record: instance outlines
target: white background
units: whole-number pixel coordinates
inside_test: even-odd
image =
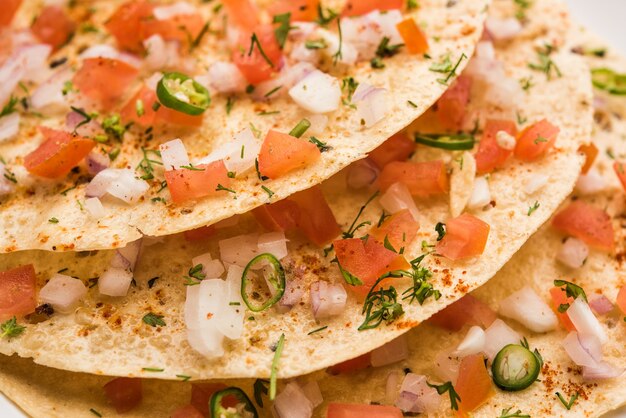
[[[626,55],[626,23],[623,22],[626,15],[626,0],[565,0],[570,4],[573,16],[581,23],[592,29],[596,33],[608,41],[610,45],[619,50],[622,54]],[[0,417],[5,418],[24,418],[25,416],[10,402],[0,394]],[[626,418],[626,407],[622,411],[612,415],[612,418]]]

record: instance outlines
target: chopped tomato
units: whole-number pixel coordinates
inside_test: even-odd
[[[158,109],[156,113],[156,122],[162,124],[171,124],[180,126],[195,127],[200,127],[203,122],[203,115],[189,115],[161,105]]]
[[[268,205],[265,205],[255,208],[252,212],[258,222],[266,229],[272,231],[289,231],[296,228],[300,218],[300,209],[296,203],[288,198]]]
[[[552,306],[553,310],[559,319],[562,325],[569,331],[575,331],[576,329],[566,312],[562,313],[558,311],[559,306],[565,304],[570,304],[574,302],[574,298],[570,297],[567,297],[566,293],[563,288],[559,287],[554,287],[550,289],[550,293],[552,300]]]
[[[105,24],[106,29],[114,36],[120,48],[134,52],[139,52],[143,50],[142,35],[140,28],[142,20],[146,19],[152,16],[154,6],[147,1],[141,0],[131,0],[121,5],[108,20]]]
[[[227,188],[231,185],[231,180],[228,176],[228,172],[223,161],[219,160],[208,164],[202,164],[197,166],[192,169],[183,168],[174,170],[165,171],[165,178],[174,203],[180,203],[188,200],[211,196],[220,195],[228,191],[217,189]]]
[[[486,304],[470,294],[466,295],[432,316],[429,320],[429,322],[439,327],[452,331],[460,331],[466,324],[473,325],[477,325],[487,329],[496,319],[496,313]]]
[[[617,297],[616,301],[616,305],[618,306],[622,313],[626,315],[626,286],[622,286],[619,291]]]
[[[202,30],[205,23],[200,15],[196,14],[187,14],[185,15],[177,15],[165,20],[159,20],[155,18],[148,18],[140,20],[140,29],[142,38],[146,39],[154,35],[159,35],[165,40],[177,41],[183,44],[189,45],[198,37]]]
[[[157,103],[157,98],[155,90],[151,89],[147,86],[144,85],[128,102],[122,109],[120,113],[121,118],[125,123],[132,122],[144,127],[150,126],[154,124],[156,119],[157,111],[154,110],[154,104]],[[138,102],[140,102],[139,107],[144,110],[142,115],[138,114]]]
[[[110,109],[126,92],[128,88],[134,81],[139,73],[138,69],[123,61],[106,58],[89,58],[84,61],[83,65],[73,77],[73,83],[80,92],[90,98],[97,101],[106,109]]]
[[[357,286],[350,286],[356,293],[366,295],[379,277],[386,273],[391,271],[405,269],[410,266],[404,257],[386,248],[381,244],[372,239],[368,239],[364,243],[363,239],[353,238],[351,239],[336,240],[333,244],[337,259],[342,269],[348,272],[360,280],[364,284]],[[385,286],[385,280],[380,285]]]
[[[50,178],[58,178],[65,175],[89,154],[96,144],[93,140],[76,135],[67,132],[55,130],[43,126],[38,128],[46,140],[36,149],[27,155],[24,160],[24,166],[31,173],[41,177]]]
[[[485,125],[478,149],[475,155],[477,173],[482,174],[489,173],[503,166],[508,159],[513,154],[513,150],[508,150],[498,146],[497,137],[498,132],[502,131],[507,133],[514,137],[517,135],[517,128],[515,122],[506,120],[488,120]]]
[[[393,248],[398,251],[403,248],[406,248],[415,238],[419,229],[419,223],[413,217],[408,209],[403,209],[386,219],[382,224],[371,229],[369,233],[371,237],[379,242],[384,244],[386,238]]]
[[[269,13],[273,16],[287,13],[291,13],[291,21],[314,21],[317,17],[317,9],[320,3],[319,0],[278,0],[271,4],[268,9]]]
[[[367,353],[352,359],[343,362],[332,366],[327,369],[328,373],[332,375],[345,374],[350,373],[367,368],[371,366],[371,353]]]
[[[106,396],[108,400],[113,406],[119,414],[130,411],[141,403],[142,397],[142,380],[137,378],[120,377],[112,380],[105,384],[103,388]]]
[[[0,272],[0,323],[14,316],[20,317],[33,312],[37,306],[35,293],[36,289],[36,276],[33,264],[22,266],[6,271]]]
[[[408,51],[412,54],[425,54],[428,50],[428,44],[427,37],[416,23],[413,18],[407,18],[396,25],[396,27],[401,36]]]
[[[341,232],[335,217],[326,200],[319,186],[316,186],[307,190],[295,194],[289,197],[289,200],[296,203],[300,212],[297,224],[299,229],[310,241],[319,246],[323,246],[338,236]]]
[[[368,158],[376,164],[379,168],[383,168],[387,164],[394,161],[406,161],[415,150],[415,142],[408,137],[405,133],[398,133],[391,137],[371,152]]]
[[[598,148],[597,148],[593,142],[587,145],[583,145],[579,147],[579,151],[585,155],[585,163],[582,169],[582,174],[587,174],[594,162],[599,152]]]
[[[204,418],[205,414],[202,413],[196,408],[192,405],[188,405],[177,408],[171,415],[170,418]]]
[[[258,159],[258,167],[261,174],[272,179],[280,177],[294,170],[305,167],[317,161],[320,157],[320,152],[317,146],[305,140],[294,137],[290,135],[272,130],[270,130],[267,135],[261,147]]]
[[[55,6],[46,6],[32,24],[31,29],[34,35],[44,43],[51,45],[55,50],[64,45],[71,37],[75,29],[76,25],[66,14],[62,8]]]
[[[461,414],[466,414],[475,410],[489,399],[494,393],[493,384],[485,365],[484,359],[482,354],[474,354],[463,358],[460,364],[459,373],[456,384],[454,386],[456,391],[461,399],[459,403],[459,410]]]
[[[461,130],[465,117],[467,106],[469,102],[472,83],[472,79],[468,76],[460,75],[454,83],[441,97],[437,102],[437,116],[442,128],[451,131],[457,131]]]
[[[3,0],[3,6],[0,10],[0,27],[10,25],[13,18],[22,3],[22,0]]]
[[[367,404],[351,404],[329,403],[326,417],[331,418],[403,418],[403,414],[401,410],[394,406],[375,405]]]
[[[545,118],[523,130],[518,136],[516,146],[514,152],[515,156],[519,159],[526,162],[533,162],[544,156],[554,145],[558,136],[560,129],[549,122]]]
[[[458,217],[447,221],[446,226],[446,235],[437,243],[436,248],[437,253],[452,260],[457,260],[481,255],[484,251],[488,239],[490,228],[489,224],[470,214],[464,213]]]
[[[414,196],[428,196],[446,193],[448,190],[448,175],[443,161],[433,161],[431,162],[392,162],[386,165],[379,176],[378,182],[380,189],[384,191],[396,182],[400,182],[406,185],[410,192]]]
[[[626,190],[626,163],[622,162],[618,162],[616,161],[613,166],[614,170],[618,177],[624,189]]]
[[[342,12],[342,16],[360,16],[371,12],[375,10],[386,11],[396,9],[402,9],[403,5],[403,0],[348,0],[347,4]]]
[[[233,63],[235,64],[250,84],[258,84],[271,78],[273,74],[280,70],[282,54],[281,50],[275,35],[273,26],[269,25],[262,25],[257,27],[252,31],[243,31],[240,36],[239,45],[233,49],[232,56]],[[254,32],[263,51],[262,54],[258,44],[251,41]]]
[[[212,224],[208,226],[205,226],[198,228],[186,231],[184,231],[183,235],[187,241],[197,241],[204,240],[209,238],[215,234],[215,228]]]
[[[576,200],[567,207],[558,213],[552,220],[552,226],[557,230],[580,239],[589,245],[602,250],[611,251],[614,247],[614,231],[610,216],[602,209],[597,208],[580,200]]]
[[[251,32],[260,23],[258,18],[259,14],[257,9],[253,2],[249,0],[223,0],[222,3],[224,6],[230,22],[242,29],[246,29]]]
[[[190,404],[199,411],[201,412],[203,416],[210,417],[209,402],[214,393],[227,388],[227,386],[221,383],[192,383],[192,391]],[[228,406],[236,406],[237,402],[232,403],[232,399],[228,396],[224,401],[223,405]]]

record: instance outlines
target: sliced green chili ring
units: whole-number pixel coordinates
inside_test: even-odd
[[[604,90],[614,95],[626,95],[626,74],[620,74],[608,68],[599,68],[591,70],[593,86],[599,89]]]
[[[467,134],[415,134],[415,142],[431,147],[449,150],[472,150],[475,144],[475,139],[473,135]]]
[[[309,129],[311,125],[310,121],[306,119],[302,119],[288,134],[297,138],[301,138],[304,133]]]
[[[248,396],[240,388],[234,387],[230,387],[214,393],[211,397],[209,403],[212,417],[240,417],[239,413],[234,414],[222,405],[222,401],[226,397],[232,396],[238,400],[240,404],[243,404],[243,409],[252,414],[253,418],[258,418],[258,412]]]
[[[502,348],[495,357],[492,364],[492,372],[494,383],[503,390],[510,391],[517,391],[525,389],[535,382],[540,372],[540,363],[535,354],[528,349],[518,344],[509,344]]]
[[[200,115],[209,107],[211,100],[209,91],[203,86],[188,76],[177,72],[165,73],[158,83],[156,91],[159,102],[164,106],[189,115]]]
[[[253,258],[246,266],[243,272],[241,288],[241,294],[242,298],[249,310],[256,312],[260,312],[269,308],[279,301],[284,294],[286,285],[285,272],[280,262],[273,254],[267,253],[263,253]],[[261,304],[256,304],[252,301],[249,300],[246,290],[249,281],[248,278],[248,271],[257,263],[262,262],[263,261],[267,261],[274,271],[268,280],[269,284],[274,288],[273,296],[263,303]]]

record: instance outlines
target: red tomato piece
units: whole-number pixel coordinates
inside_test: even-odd
[[[144,85],[128,102],[122,109],[120,113],[121,118],[125,123],[132,122],[144,127],[150,126],[154,124],[156,119],[157,111],[154,110],[153,106],[157,101],[156,91]],[[137,104],[139,100],[142,103],[143,113],[140,117],[137,112]]]
[[[554,312],[557,316],[564,327],[569,331],[575,331],[576,329],[566,312],[562,313],[558,311],[559,306],[563,304],[570,304],[574,302],[574,298],[570,297],[567,297],[566,293],[563,288],[559,287],[554,287],[550,289],[550,293],[552,300],[552,307]]]
[[[230,23],[231,22],[241,29],[251,32],[259,25],[259,13],[254,3],[249,0],[223,0],[222,3],[224,7]]]
[[[523,130],[518,136],[516,146],[514,152],[516,158],[526,162],[533,162],[543,157],[554,145],[558,136],[560,129],[549,122],[545,118]]]
[[[121,5],[108,20],[105,24],[106,29],[114,36],[120,48],[134,52],[139,52],[143,50],[142,35],[140,28],[142,21],[151,17],[153,12],[154,6],[148,2],[143,0],[132,0]]]
[[[626,190],[626,163],[622,162],[618,162],[616,161],[613,166],[614,170],[618,177],[624,189]]]
[[[494,395],[494,390],[492,380],[486,368],[483,356],[482,354],[473,354],[462,359],[459,369],[459,375],[454,386],[461,400],[459,403],[459,409],[461,414],[466,414],[473,411],[486,402],[490,397]]]
[[[405,269],[410,266],[404,257],[386,248],[381,244],[372,239],[368,239],[365,243],[361,239],[355,238],[349,239],[337,240],[333,242],[334,248],[338,261],[343,269],[359,279],[364,283],[358,286],[350,286],[350,288],[358,294],[366,295],[379,277],[386,273],[391,271]],[[385,286],[385,282],[391,279],[385,279],[379,286]]]
[[[162,124],[171,124],[181,126],[194,127],[200,127],[203,122],[203,115],[199,115],[195,116],[186,114],[164,106],[160,106],[157,111],[156,118],[155,122]]]
[[[442,194],[448,192],[448,175],[443,161],[433,161],[431,162],[392,162],[386,165],[379,176],[378,181],[380,189],[384,191],[396,182],[400,182],[406,185],[412,195],[426,197],[432,195]]]
[[[317,17],[317,9],[320,3],[319,0],[278,0],[271,4],[268,8],[270,15],[274,16],[287,13],[291,13],[291,21],[314,21]]]
[[[327,370],[331,375],[335,375],[351,373],[367,368],[371,366],[371,353],[367,353],[357,357],[329,367]]]
[[[371,12],[375,10],[386,11],[396,9],[402,9],[403,5],[403,0],[348,0],[347,4],[342,12],[342,16],[360,16]]]
[[[84,61],[82,66],[73,77],[73,83],[80,92],[90,98],[97,101],[102,105],[104,109],[110,109],[126,92],[129,87],[135,80],[139,73],[138,69],[123,61],[105,58],[89,58]]]
[[[616,305],[618,306],[622,313],[626,315],[626,286],[622,286],[619,291],[616,300]]]
[[[581,171],[583,174],[587,174],[590,169],[595,161],[596,158],[599,152],[598,148],[597,148],[593,142],[587,145],[583,145],[579,147],[579,151],[585,155],[585,163]]]
[[[403,418],[402,410],[394,406],[375,405],[365,404],[352,404],[329,403],[326,418]]]
[[[203,414],[196,408],[192,405],[187,405],[178,408],[172,412],[170,418],[204,418],[206,414]]]
[[[487,329],[494,321],[497,317],[496,313],[486,304],[470,294],[466,295],[432,316],[428,321],[434,325],[452,331],[460,331],[466,324],[473,325],[477,325]]]
[[[28,154],[24,159],[24,166],[31,173],[41,177],[50,178],[59,178],[69,173],[71,169],[81,162],[87,155],[94,148],[96,144],[93,140],[76,135],[71,134],[67,132],[55,130],[43,126],[38,128],[46,140],[35,150]]]
[[[205,23],[200,15],[193,14],[187,15],[177,15],[165,20],[159,20],[155,18],[147,18],[140,21],[141,38],[146,39],[154,35],[159,35],[165,40],[177,41],[184,45],[188,45],[198,37],[202,30]]]
[[[138,406],[142,400],[142,380],[137,378],[120,377],[112,380],[105,384],[103,388],[109,403],[111,403],[118,413],[124,413],[129,411]]]
[[[3,5],[0,9],[0,27],[6,26],[10,25],[13,18],[22,3],[22,0],[3,0]]]
[[[205,226],[198,228],[186,231],[184,231],[183,235],[187,241],[197,241],[204,240],[209,238],[215,234],[215,228],[212,224],[208,226]]]
[[[478,149],[475,155],[477,172],[480,174],[490,173],[496,169],[502,167],[513,153],[513,150],[508,150],[500,147],[497,142],[497,133],[503,131],[515,137],[517,134],[517,128],[515,122],[506,120],[488,120],[485,125]]]
[[[469,102],[472,84],[472,79],[468,76],[460,75],[454,83],[441,97],[437,102],[437,116],[442,128],[451,131],[458,131],[462,128],[466,113],[466,109]]]
[[[270,130],[267,135],[261,147],[258,159],[259,170],[261,174],[272,179],[280,177],[290,172],[307,166],[313,163],[319,159],[321,154],[317,146],[305,140],[294,137],[290,135],[272,130]]]
[[[419,223],[413,217],[408,209],[404,209],[394,214],[385,220],[382,225],[372,228],[369,233],[371,237],[379,242],[384,244],[386,238],[395,250],[400,251],[401,248],[406,248],[415,238],[419,229]]]
[[[295,194],[289,197],[289,200],[295,202],[301,212],[297,224],[299,229],[310,241],[319,246],[325,245],[340,234],[341,230],[332,211],[328,205],[319,185]]]
[[[192,391],[190,404],[199,411],[206,417],[210,417],[209,402],[213,394],[227,388],[226,384],[218,383],[192,383]],[[224,399],[223,405],[228,406],[236,406],[237,402],[232,403],[231,398],[228,397]]]
[[[396,27],[401,36],[408,51],[412,54],[423,54],[427,52],[429,47],[426,35],[424,33],[416,23],[413,18],[407,18],[396,25]]]
[[[250,84],[258,84],[271,78],[273,74],[280,70],[282,56],[282,52],[275,36],[273,25],[262,25],[257,27],[252,31],[244,31],[240,34],[239,45],[232,52],[232,60]],[[265,56],[265,58],[261,52],[256,42],[250,52],[252,33],[256,35]]]
[[[408,137],[405,133],[398,133],[391,137],[371,152],[368,158],[376,164],[379,168],[383,168],[387,164],[394,161],[406,161],[412,154],[415,150],[415,142]]]
[[[36,306],[36,276],[33,264],[17,267],[7,271],[0,272],[0,323],[14,316],[19,317],[34,312]]]
[[[62,8],[55,6],[46,6],[32,24],[31,29],[34,35],[44,43],[51,45],[55,50],[64,45],[71,37],[75,29],[76,25],[66,14]]]
[[[559,231],[569,235],[580,239],[589,245],[605,251],[612,251],[614,247],[614,231],[610,216],[602,209],[597,208],[580,200],[576,200],[567,207],[559,212],[552,220],[552,226]]]
[[[224,188],[230,187],[231,180],[228,176],[228,172],[223,161],[219,160],[208,164],[197,165],[194,170],[184,168],[173,170],[165,171],[165,178],[174,203],[180,203],[188,200],[211,196],[216,196],[228,192],[224,190],[218,190],[219,184]]]
[[[442,240],[437,243],[436,248],[437,253],[452,260],[457,260],[481,255],[484,251],[488,239],[490,228],[489,224],[472,215],[465,213],[456,218],[448,220],[446,224],[446,233]]]
[[[255,208],[252,212],[258,222],[266,229],[272,231],[290,231],[296,228],[300,218],[300,209],[296,203],[287,199],[271,204],[262,206]]]

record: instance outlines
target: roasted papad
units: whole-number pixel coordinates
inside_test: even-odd
[[[387,103],[384,120],[367,128],[357,115],[357,104],[350,103],[351,93],[346,89],[339,110],[328,114],[328,125],[314,136],[329,147],[316,162],[278,178],[261,181],[253,168],[245,173],[236,173],[227,189],[215,196],[174,204],[164,184],[163,168],[154,152],[163,142],[181,138],[193,163],[233,140],[235,135],[246,129],[254,130],[260,143],[270,128],[286,133],[312,113],[301,109],[284,91],[268,92],[255,100],[252,94],[220,94],[212,91],[212,101],[199,128],[178,128],[172,124],[149,127],[136,125],[127,130],[121,143],[112,140],[97,147],[103,154],[121,151],[110,167],[135,169],[144,157],[142,149],[148,150],[147,158],[155,161],[148,175],[149,189],[135,205],[110,197],[103,198],[104,216],[96,220],[84,206],[89,178],[83,163],[65,179],[51,181],[31,176],[23,167],[23,157],[42,142],[36,126],[41,125],[65,129],[65,119],[74,94],[80,99],[80,92],[67,94],[69,104],[59,113],[36,115],[24,113],[19,134],[15,139],[0,143],[0,154],[4,159],[9,175],[16,178],[15,190],[1,199],[0,231],[0,252],[34,249],[59,251],[119,248],[143,236],[165,236],[214,223],[264,204],[280,200],[296,192],[318,184],[365,155],[418,117],[439,98],[468,62],[462,56],[471,56],[482,32],[488,1],[459,1],[434,0],[420,2],[419,7],[403,14],[423,25],[429,41],[428,58],[421,54],[412,54],[396,48],[374,70],[367,60],[354,65],[332,64],[332,58],[323,69],[341,82],[351,77],[359,83],[385,89]],[[57,71],[75,71],[82,65],[76,54],[95,44],[115,44],[102,25],[123,1],[78,2],[70,11],[86,30],[78,30],[70,42],[51,57],[51,62],[69,58]],[[198,46],[190,52],[190,76],[205,75],[210,65],[216,61],[231,62],[223,26],[226,21],[223,8],[195,0],[195,5],[210,25]],[[40,10],[40,1],[25,1],[14,27],[27,27]],[[429,70],[433,63],[446,57],[460,65],[444,84],[441,73]],[[341,11],[346,2],[334,1],[327,5]],[[336,19],[328,24],[328,30],[337,34]],[[140,76],[143,81],[154,74],[144,70]],[[138,168],[137,176],[145,177],[147,173]],[[101,112],[99,122],[111,113]],[[131,90],[136,91],[141,83],[135,82]],[[20,98],[23,94],[18,88],[14,94]],[[51,217],[58,219],[58,223],[48,223]],[[84,108],[87,113],[97,109]],[[28,85],[31,92],[37,86]]]

